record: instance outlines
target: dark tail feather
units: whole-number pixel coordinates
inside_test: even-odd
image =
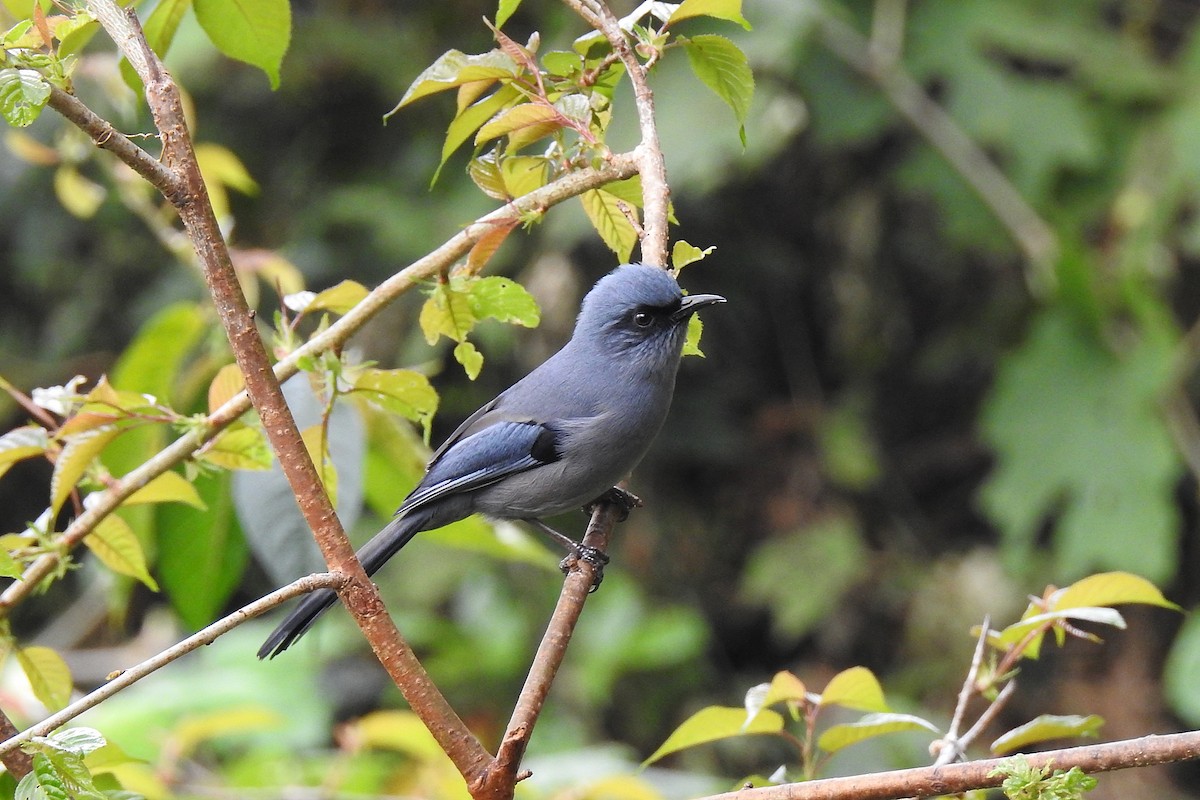
[[[273,658],[285,650],[296,641],[308,630],[321,614],[336,603],[338,598],[334,591],[322,588],[307,595],[299,604],[268,637],[258,651],[258,658],[265,659]],[[372,575],[419,532],[427,529],[426,524],[429,520],[429,513],[419,513],[395,519],[359,550],[358,556],[367,574]]]

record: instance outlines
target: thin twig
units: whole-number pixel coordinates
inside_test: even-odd
[[[333,573],[319,573],[304,577],[243,607],[169,648],[140,663],[119,672],[117,677],[58,712],[24,731],[5,736],[5,740],[0,744],[0,758],[17,751],[20,744],[36,736],[44,736],[136,682],[198,648],[210,644],[225,633],[297,596],[322,588],[337,588],[346,582],[344,576]]]
[[[985,616],[981,630],[967,675],[960,690],[954,714],[946,735],[939,742],[940,746],[935,765],[951,763],[963,754],[965,746],[959,739],[959,732],[969,701],[976,691],[976,681],[986,647],[987,637],[990,630],[990,616]]]
[[[827,47],[854,69],[877,85],[887,99],[966,181],[1014,239],[1024,254],[1027,262],[1026,282],[1031,291],[1039,295],[1047,293],[1055,284],[1054,264],[1059,248],[1056,233],[1024,199],[1004,174],[941,106],[934,102],[912,76],[898,65],[879,61],[865,38],[851,26],[827,12],[819,11],[818,16],[822,38]]]
[[[740,790],[707,797],[702,800],[891,800],[910,797],[931,797],[999,786],[1005,775],[993,772],[1006,768],[1012,761],[1008,758],[992,759],[806,782]],[[1093,773],[1156,765],[1200,758],[1200,730],[1181,733],[1147,736],[1136,739],[1082,746],[1024,755],[1031,767],[1038,768],[1049,766],[1056,770],[1068,770],[1075,766],[1088,773]]]
[[[1017,682],[1014,677],[1007,683],[992,702],[984,711],[968,731],[959,739],[959,745],[963,751],[984,731],[1005,707],[1016,689]]]

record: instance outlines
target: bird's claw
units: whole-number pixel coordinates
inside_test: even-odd
[[[591,593],[597,590],[603,579],[603,569],[610,562],[610,557],[600,549],[580,543],[575,545],[571,554],[564,558],[560,563],[560,569],[565,575],[581,560],[593,566],[593,579],[588,591]]]
[[[630,511],[634,508],[643,506],[643,502],[640,497],[618,486],[614,486],[607,490],[594,501],[583,508],[584,512],[590,515],[595,510],[596,506],[602,503],[609,503],[617,506],[619,511],[618,522],[623,522],[628,518]]]

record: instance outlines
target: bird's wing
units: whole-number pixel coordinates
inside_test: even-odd
[[[450,447],[467,435],[480,419],[493,410],[503,395],[500,395],[478,409],[460,424],[434,452],[427,466],[431,468],[436,464]]]
[[[559,450],[561,431],[549,424],[531,421],[500,420],[460,439],[450,438],[454,446],[440,448],[422,482],[405,500],[396,513],[403,515],[449,495],[465,493],[491,484],[507,476],[557,461],[562,456]],[[470,422],[482,415],[478,413]]]

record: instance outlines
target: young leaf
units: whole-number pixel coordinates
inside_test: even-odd
[[[0,549],[0,577],[11,578],[18,578],[22,576],[23,571],[20,565],[10,554],[7,549]]]
[[[885,701],[882,689],[877,679],[869,669],[860,666],[847,669],[837,674],[830,680],[820,698],[820,706],[836,705],[855,710],[874,712],[887,712],[889,709]]]
[[[695,356],[704,357],[704,354],[700,348],[699,343],[702,335],[703,327],[702,321],[698,315],[693,314],[689,319],[685,343],[682,352],[682,356]]]
[[[832,753],[863,740],[890,733],[909,730],[927,730],[936,734],[940,732],[938,728],[930,722],[917,716],[889,712],[868,714],[856,722],[830,726],[819,738],[817,744],[820,749]]]
[[[279,87],[281,63],[290,43],[291,25],[291,10],[289,0],[256,0],[250,4],[236,0],[193,0],[193,7],[197,20],[215,46],[228,57],[248,63],[261,69],[268,76],[272,90]]]
[[[54,191],[59,202],[71,215],[84,220],[90,219],[96,214],[107,195],[105,188],[85,177],[73,166],[63,165],[54,171]]]
[[[550,167],[549,160],[542,156],[510,156],[501,160],[499,164],[500,172],[506,195],[512,198],[516,198],[542,187],[547,183]]]
[[[43,740],[54,747],[81,755],[87,755],[98,750],[106,745],[106,740],[100,732],[90,727],[81,726],[77,727],[64,728],[51,734]]]
[[[478,145],[490,139],[506,135],[535,125],[539,133],[538,139],[563,126],[562,115],[554,107],[531,103],[524,103],[501,112],[478,129],[474,142]]]
[[[1056,739],[1083,737],[1094,737],[1104,723],[1103,718],[1097,715],[1056,715],[1044,714],[999,736],[991,745],[991,753],[1002,756],[1031,744]]]
[[[128,523],[118,515],[113,514],[106,517],[98,523],[92,532],[84,539],[84,543],[98,559],[113,571],[137,579],[155,592],[159,591],[156,581],[150,576],[142,547],[136,535]]]
[[[458,114],[448,127],[442,148],[440,161],[431,183],[436,183],[438,174],[451,155],[485,123],[517,101],[522,95],[515,87],[505,84],[491,95],[471,105],[461,109]],[[465,86],[486,83],[481,81],[462,85]]]
[[[68,438],[56,461],[51,480],[51,515],[56,515],[64,502],[89,466],[121,431],[113,427],[101,427]]]
[[[1059,610],[1079,607],[1106,606],[1133,603],[1154,605],[1179,610],[1179,606],[1167,600],[1151,582],[1139,576],[1125,572],[1107,572],[1086,577],[1069,586],[1059,590],[1052,595],[1050,602],[1051,609]]]
[[[751,734],[775,733],[783,730],[784,718],[776,712],[765,708],[748,722],[745,710],[741,708],[710,706],[700,710],[674,730],[660,747],[642,763],[643,767],[652,763],[671,753],[701,744]]]
[[[684,267],[704,258],[715,250],[715,246],[709,246],[703,250],[683,240],[677,240],[672,248],[671,259],[672,268],[678,273]]]
[[[263,470],[270,468],[272,461],[271,451],[267,445],[261,430],[238,423],[227,427],[222,433],[197,455],[199,459],[226,469]]]
[[[748,690],[744,702],[747,720],[752,720],[763,709],[781,702],[804,702],[807,696],[807,691],[803,682],[792,673],[780,670],[773,678],[771,682],[757,685]]]
[[[423,306],[419,316],[419,323],[429,345],[435,345],[441,335],[461,343],[478,322],[468,295],[449,282],[440,282],[436,286]]]
[[[126,498],[123,502],[125,506],[146,503],[157,503],[178,502],[203,510],[205,505],[192,483],[176,472],[166,471]]]
[[[471,342],[463,340],[454,349],[453,353],[455,358],[463,367],[469,379],[474,380],[482,369],[483,357],[474,346]]]
[[[404,710],[389,710],[369,713],[350,724],[355,741],[368,748],[388,750],[406,754],[423,762],[443,756],[443,752],[427,728],[413,712]]]
[[[0,113],[9,124],[15,127],[27,127],[39,116],[51,93],[51,86],[37,71],[29,69],[3,68],[0,72]]]
[[[470,270],[477,272],[483,268],[507,238],[510,233],[517,227],[517,222],[514,220],[508,223],[498,223],[490,227],[474,244],[468,254],[467,263]]]
[[[734,22],[740,25],[746,30],[751,30],[751,24],[741,15],[742,0],[683,0],[666,21],[665,26],[668,27],[682,20],[699,16],[705,16]]]
[[[754,92],[754,78],[744,53],[731,41],[721,36],[706,34],[683,40],[693,71],[697,77],[718,95],[733,111],[739,125],[739,134],[744,148],[745,144],[745,121]]]
[[[16,653],[18,661],[27,678],[36,697],[44,706],[54,711],[62,709],[69,703],[73,685],[69,668],[57,652],[47,647],[36,646],[17,649]]]
[[[627,262],[638,239],[638,235],[630,220],[620,208],[621,199],[603,189],[593,189],[580,194],[580,198],[586,214],[603,241],[617,256],[622,263]]]
[[[527,327],[536,327],[540,321],[540,310],[535,300],[522,285],[502,276],[488,276],[471,282],[469,296],[474,314],[478,318],[493,318],[501,322],[521,325]]]
[[[324,426],[318,423],[305,429],[301,432],[302,439],[328,497],[330,504],[336,506],[338,481],[337,472],[330,455]]]
[[[499,3],[495,20],[495,26],[497,29],[502,28],[505,23],[520,6],[522,0],[499,0]]]
[[[237,363],[223,365],[217,372],[209,386],[208,393],[208,407],[209,413],[214,412],[244,389],[244,377]]]
[[[398,369],[393,370],[365,369],[356,380],[352,391],[364,393],[368,400],[383,408],[399,414],[410,420],[427,425],[436,411],[438,403],[438,395],[425,376],[412,370]]]
[[[16,428],[0,436],[0,477],[16,462],[45,453],[49,446],[49,439],[47,431],[40,426],[31,424]]]
[[[352,280],[344,280],[336,285],[317,293],[304,310],[305,314],[318,310],[326,310],[339,315],[343,315],[368,296],[369,292],[362,284]]]
[[[477,81],[512,77],[517,74],[517,66],[511,58],[500,50],[496,49],[483,54],[469,55],[457,50],[450,50],[444,53],[415,79],[396,106],[384,116],[385,120],[401,108],[425,96]]]

